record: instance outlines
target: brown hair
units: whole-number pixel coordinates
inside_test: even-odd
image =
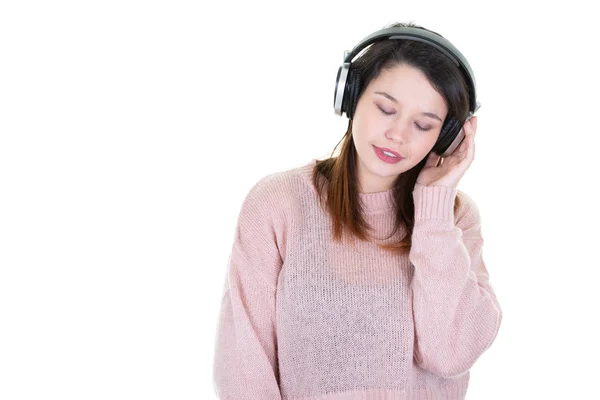
[[[469,110],[467,85],[459,69],[445,56],[431,46],[420,42],[407,40],[386,40],[373,43],[363,55],[352,63],[352,67],[361,78],[362,84],[358,99],[373,79],[377,78],[382,70],[391,69],[403,63],[419,69],[426,75],[431,84],[444,98],[448,107],[448,113],[445,121],[454,118],[464,122]],[[312,178],[322,205],[328,211],[332,218],[334,240],[341,240],[344,232],[350,233],[350,237],[368,241],[367,230],[371,229],[361,213],[357,175],[357,155],[352,136],[352,120],[349,120],[347,132],[333,150],[332,155],[341,143],[339,156],[317,161]],[[411,169],[402,173],[395,179],[392,192],[396,219],[393,231],[387,238],[393,236],[402,224],[406,228],[408,234],[396,243],[378,244],[381,249],[397,253],[409,253],[411,246],[412,230],[414,226],[414,205],[412,193],[418,176],[427,161],[427,156],[421,162]],[[387,27],[410,27],[426,29],[412,23],[397,23]],[[455,214],[460,206],[460,198],[456,196],[454,206]],[[326,201],[323,195],[325,183],[328,183]],[[326,179],[319,179],[320,173]]]

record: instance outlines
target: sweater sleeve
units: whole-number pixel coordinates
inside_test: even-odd
[[[272,400],[281,399],[278,370],[275,310],[277,280],[282,263],[276,240],[283,220],[276,217],[276,201],[273,190],[267,185],[267,180],[263,179],[252,188],[243,202],[236,227],[233,246],[229,259],[218,324],[213,366],[213,388],[220,400]]]
[[[489,281],[489,277],[482,255],[482,248],[484,241],[482,237],[479,211],[472,199],[455,188],[440,186],[427,186],[416,184],[413,193],[415,212],[415,221],[409,258],[414,267],[414,275],[411,283],[413,302],[413,315],[415,327],[415,345],[414,358],[418,366],[435,374],[447,378],[456,377],[468,371],[479,357],[489,348],[497,335],[502,317],[502,312]],[[454,200],[459,194],[462,204],[454,217]]]

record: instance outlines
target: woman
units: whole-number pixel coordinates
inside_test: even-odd
[[[240,211],[221,307],[214,362],[214,386],[219,399],[300,399],[305,400],[378,399],[465,399],[471,365],[490,347],[498,333],[502,315],[482,257],[483,242],[479,213],[474,201],[456,187],[473,159],[477,117],[468,118],[476,109],[474,83],[446,53],[422,40],[377,40],[350,66],[341,103],[336,88],[336,105],[350,118],[339,155],[264,177],[249,191]],[[391,28],[422,32],[424,28],[411,24],[394,24]],[[466,138],[448,154],[448,143],[455,144],[461,126]]]

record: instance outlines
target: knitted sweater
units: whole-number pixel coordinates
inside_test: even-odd
[[[469,381],[469,369],[491,345],[497,335],[502,316],[482,255],[483,240],[478,209],[472,199],[453,187],[416,185],[413,192],[415,216],[411,251],[407,254],[395,255],[377,247],[376,243],[392,242],[402,238],[406,232],[402,229],[389,239],[382,239],[392,231],[394,219],[392,191],[359,194],[366,220],[373,229],[374,241],[335,242],[332,237],[331,218],[320,205],[310,176],[317,159],[305,165],[265,176],[252,187],[244,200],[239,214],[220,307],[213,366],[213,386],[219,400],[345,400],[464,399]],[[462,205],[455,215],[453,209],[455,196],[461,196]]]

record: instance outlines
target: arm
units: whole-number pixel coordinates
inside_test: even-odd
[[[277,280],[282,263],[276,240],[277,229],[282,223],[280,218],[275,218],[276,209],[272,190],[261,180],[250,191],[243,203],[238,219],[221,306],[217,332],[213,369],[213,385],[219,399],[226,400],[272,400],[281,399],[279,384],[276,337],[275,300]]]
[[[463,193],[449,187],[416,185],[413,194],[415,206],[415,221],[409,258],[415,268],[411,285],[413,296],[413,314],[415,326],[415,362],[422,368],[443,377],[453,377],[465,373],[491,345],[497,335],[502,317],[502,312],[493,290],[489,283],[489,277],[482,255],[483,240],[478,209],[473,201]],[[463,204],[454,218],[454,199],[458,194]]]

